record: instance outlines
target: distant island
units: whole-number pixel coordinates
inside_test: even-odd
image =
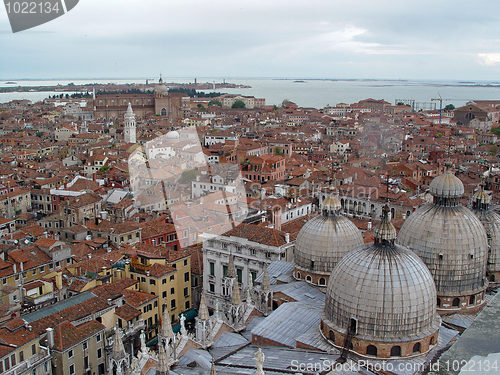
[[[6,82],[5,84],[18,84],[16,82],[8,81],[10,82]]]
[[[90,83],[77,85],[71,82],[65,85],[60,84],[51,86],[26,86],[4,87],[0,87],[0,93],[15,92],[77,92],[90,93],[94,91],[98,92],[112,92],[135,91],[140,92],[149,91],[153,91],[158,84],[157,82],[151,83],[148,79],[145,84],[135,83],[120,84],[110,83],[105,84],[97,83]],[[238,88],[251,88],[251,86],[223,82],[221,83],[211,83],[207,82],[203,83],[179,83],[170,82],[162,84],[170,89],[216,90],[214,89]],[[16,84],[16,82],[6,82],[6,84]]]

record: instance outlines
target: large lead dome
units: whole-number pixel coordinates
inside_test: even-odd
[[[488,255],[487,273],[490,282],[498,283],[500,280],[500,216],[489,207],[491,198],[482,188],[474,194],[472,201],[473,210],[476,215],[484,226],[487,234],[489,250]]]
[[[397,238],[398,243],[411,249],[424,261],[433,276],[436,285],[438,298],[438,312],[445,313],[460,309],[465,310],[476,308],[484,301],[484,292],[486,285],[486,265],[488,252],[486,231],[480,221],[470,210],[459,203],[464,191],[462,182],[448,170],[434,179],[430,186],[430,192],[433,197],[433,203],[426,204],[415,211],[404,223]]]
[[[333,197],[328,197],[323,203],[322,214],[312,219],[305,224],[300,231],[296,239],[294,255],[295,265],[295,277],[319,285],[326,286],[331,272],[344,255],[364,242],[360,231],[350,220],[339,213],[341,206],[339,200]]]
[[[360,354],[382,357],[401,356],[409,356],[427,351],[435,342],[441,319],[436,313],[436,291],[432,276],[426,266],[413,252],[402,246],[395,244],[396,232],[388,217],[388,209],[386,205],[383,219],[374,230],[375,243],[363,245],[348,253],[338,264],[331,274],[326,293],[325,307],[322,319],[322,330],[326,337],[337,346],[344,345],[345,336],[352,332],[353,350]]]

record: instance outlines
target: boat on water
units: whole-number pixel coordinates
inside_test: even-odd
[[[9,81],[9,82],[4,83],[6,84],[17,84],[17,82],[13,82]]]

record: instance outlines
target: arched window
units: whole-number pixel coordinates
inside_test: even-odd
[[[112,107],[115,103],[115,101],[113,99],[111,102]]]
[[[495,282],[495,275],[490,275],[490,280],[491,282]]]
[[[416,343],[413,347],[413,353],[420,352],[421,352],[421,345],[420,343]]]
[[[329,336],[330,342],[331,340],[334,344],[335,342],[335,335],[333,331],[331,329],[329,332]]]
[[[297,272],[297,278],[300,279],[301,279],[301,273],[299,272]]]
[[[326,285],[326,281],[325,278],[321,277],[319,280],[319,285]]]
[[[460,303],[460,299],[458,297],[454,299],[453,298],[452,305],[452,306],[457,307],[458,307]]]
[[[139,100],[136,99],[136,105],[140,104],[139,103]]]
[[[475,295],[472,295],[471,297],[470,295],[469,302],[470,305],[474,305],[475,303]]]
[[[161,116],[166,116],[167,114],[166,108],[162,108],[161,111]]]
[[[366,354],[369,355],[373,356],[377,356],[377,348],[373,345],[368,345],[366,349]]]
[[[435,338],[433,337],[431,337],[430,342],[430,346],[434,345],[435,343]]]
[[[441,306],[441,300],[438,296],[437,301],[437,306]]]
[[[391,348],[390,356],[393,357],[400,357],[401,355],[401,347],[399,346],[395,346]]]
[[[356,335],[357,331],[357,319],[353,318],[350,318],[350,325],[349,330],[350,332],[354,332]]]
[[[311,282],[312,280],[311,276],[307,275],[305,279],[307,282]]]

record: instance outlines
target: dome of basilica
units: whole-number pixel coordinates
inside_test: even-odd
[[[358,247],[347,254],[337,265],[331,274],[326,292],[325,308],[322,319],[322,329],[325,336],[338,346],[343,344],[344,337],[352,330],[353,336],[353,350],[360,354],[387,357],[413,355],[417,352],[425,352],[435,341],[441,320],[436,312],[436,291],[432,275],[420,258],[407,248],[394,243],[396,232],[388,217],[388,209],[386,205],[383,219],[374,230],[375,242]],[[395,349],[390,349],[393,344]]]
[[[457,309],[468,309],[476,307],[484,301],[484,290],[486,286],[486,265],[488,253],[487,235],[483,225],[471,210],[459,204],[464,192],[463,183],[448,170],[440,176],[435,178],[430,185],[430,192],[433,197],[433,203],[429,203],[419,208],[406,219],[399,233],[397,243],[414,251],[425,263],[433,276],[436,285],[438,298],[438,308],[442,312],[450,312]]]
[[[326,286],[328,279],[330,273],[343,256],[356,247],[362,245],[364,242],[360,231],[350,220],[339,213],[341,206],[337,198],[331,197],[325,199],[323,206],[322,213],[309,221],[302,227],[296,239],[294,255],[295,265],[295,277],[298,279],[303,279],[315,284]]]

